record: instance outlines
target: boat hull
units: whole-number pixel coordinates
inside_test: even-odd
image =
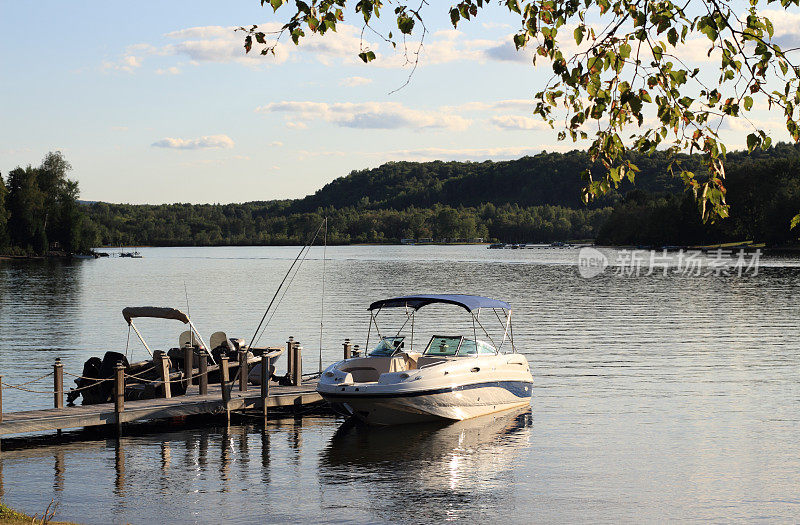
[[[323,398],[328,401],[335,410],[344,415],[353,416],[366,423],[376,425],[390,425],[442,420],[459,421],[528,405],[531,401],[532,383],[527,381],[491,381],[481,383],[400,393],[362,394],[327,392],[319,391]]]

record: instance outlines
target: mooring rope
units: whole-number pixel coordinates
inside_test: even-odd
[[[41,380],[54,374],[54,373],[55,372],[51,371],[35,379],[16,385],[17,386],[24,386]],[[13,388],[13,385],[9,385],[7,386],[12,386]]]

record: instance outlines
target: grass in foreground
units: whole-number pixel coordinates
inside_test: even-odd
[[[36,515],[30,516],[12,509],[1,502],[0,503],[0,525],[54,525],[77,525],[69,522],[52,521],[55,511],[56,504],[52,502],[45,511],[42,516]]]

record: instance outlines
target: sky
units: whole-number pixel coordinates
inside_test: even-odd
[[[404,88],[412,68],[403,55],[368,31],[363,40],[379,57],[367,66],[357,56],[361,40],[357,17],[350,16],[336,34],[309,38],[297,48],[287,38],[274,56],[244,55],[242,33],[234,33],[234,27],[258,24],[270,29],[288,16],[289,7],[274,13],[257,0],[101,2],[90,0],[78,2],[0,0],[0,171],[4,174],[16,166],[37,165],[48,151],[61,150],[74,167],[70,176],[79,181],[82,199],[135,203],[221,203],[301,197],[350,172],[400,160],[505,160],[546,151],[565,151],[586,145],[556,141],[557,132],[532,116],[533,96],[550,78],[549,66],[532,66],[530,50],[515,51],[511,38],[519,22],[498,6],[484,10],[477,19],[452,29],[445,5],[433,2],[424,11],[428,32],[417,68]],[[788,42],[798,40],[800,16],[782,14],[775,33]],[[755,125],[780,130],[780,115],[756,106]],[[734,124],[721,132],[733,146],[743,146],[747,125]],[[688,62],[708,66],[707,46],[688,47]]]

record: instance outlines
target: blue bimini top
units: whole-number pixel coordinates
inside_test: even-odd
[[[481,296],[458,294],[420,294],[387,299],[381,300],[374,302],[369,306],[369,310],[374,310],[383,308],[404,307],[409,307],[417,310],[425,306],[438,303],[449,304],[460,306],[471,312],[480,308],[501,308],[507,310],[511,309],[510,305],[506,302]]]

